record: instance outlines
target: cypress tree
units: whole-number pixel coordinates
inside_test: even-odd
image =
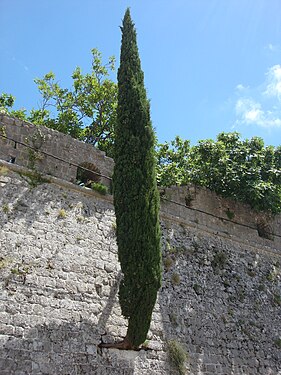
[[[117,119],[115,134],[115,164],[113,181],[114,201],[116,215],[118,255],[123,275],[119,290],[119,297],[122,313],[128,320],[128,328],[126,337],[123,343],[124,348],[136,348],[145,341],[150,325],[153,310],[161,283],[161,260],[159,214],[159,196],[156,183],[155,164],[155,137],[150,118],[150,106],[144,85],[144,75],[142,71],[137,44],[135,28],[130,16],[130,12],[128,8],[123,19],[120,64],[118,71],[118,96]]]

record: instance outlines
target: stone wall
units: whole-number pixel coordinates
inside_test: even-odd
[[[30,185],[30,177],[24,168],[0,161],[0,289],[0,374],[95,374],[102,375],[179,374],[167,350],[169,343],[180,344],[187,354],[186,374],[197,375],[219,374],[224,375],[239,374],[281,375],[281,350],[281,275],[280,218],[263,217],[243,206],[217,197],[206,190],[191,187],[166,189],[162,193],[161,216],[163,260],[163,283],[155,309],[146,349],[136,352],[97,348],[99,343],[121,340],[126,331],[126,322],[121,315],[118,303],[118,283],[121,277],[117,256],[114,210],[111,196],[100,196],[91,190],[57,179],[47,183]],[[256,225],[262,220],[271,239],[260,237]]]
[[[90,163],[97,167],[100,175],[100,182],[110,187],[110,179],[113,169],[113,160],[105,156],[105,153],[88,144],[79,141],[69,136],[43,126],[36,126],[28,122],[0,114],[0,159],[13,162],[15,164],[38,170],[38,172],[58,177],[68,181],[75,182],[77,174],[77,166],[86,163]]]
[[[269,248],[275,252],[281,253],[281,215],[272,216],[268,213],[254,211],[249,206],[233,200],[220,197],[213,192],[205,188],[189,185],[191,186],[174,187],[163,189],[159,192],[162,198],[161,209],[162,213],[172,214],[176,218],[187,221],[192,225],[198,229],[208,230],[215,233],[219,233],[226,238],[233,238],[261,248]]]

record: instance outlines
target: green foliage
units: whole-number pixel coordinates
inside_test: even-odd
[[[277,293],[274,293],[273,296],[273,300],[274,304],[279,305],[277,306],[281,306],[281,295]]]
[[[275,148],[271,146],[265,147],[262,139],[257,137],[247,140],[241,140],[239,134],[235,133],[222,133],[218,135],[217,141],[209,140],[203,140],[191,148],[187,141],[181,141],[178,136],[171,144],[160,145],[157,151],[158,169],[158,182],[160,186],[168,186],[174,184],[183,185],[190,182],[210,189],[220,195],[247,203],[257,210],[268,210],[275,214],[281,212],[281,146]]]
[[[9,169],[8,168],[1,165],[0,166],[0,176],[3,175],[3,176],[9,172]]]
[[[169,315],[169,319],[173,326],[178,326],[178,318],[175,312],[171,312]]]
[[[40,109],[32,109],[27,116],[26,109],[16,110],[12,110],[15,99],[12,95],[4,94],[0,95],[0,111],[21,119],[27,120],[38,125],[43,125],[69,135],[73,137],[92,144],[102,150],[106,151],[109,156],[113,156],[112,152],[114,135],[114,126],[116,119],[117,93],[117,85],[109,77],[110,72],[114,72],[114,58],[110,57],[108,63],[103,66],[101,53],[96,49],[92,49],[92,67],[91,72],[84,75],[79,67],[75,69],[72,75],[73,84],[71,89],[63,88],[59,85],[53,72],[49,72],[42,78],[37,78],[34,80],[38,87],[39,91],[42,96],[42,103]]]
[[[278,276],[278,272],[277,268],[273,267],[273,269],[269,272],[268,273],[266,277],[267,280],[271,282],[273,282],[277,280]]]
[[[13,110],[12,108],[13,108],[15,101],[15,97],[10,94],[4,93],[3,92],[0,96],[0,113],[6,114],[9,115],[16,117],[20,119],[27,119],[26,112],[26,110],[24,109]]]
[[[169,269],[170,271],[170,269],[172,266],[174,262],[174,261],[170,256],[166,256],[168,257],[164,258],[163,262],[164,266],[168,272]]]
[[[180,284],[180,275],[176,272],[175,271],[172,275],[171,279],[173,287],[174,286]]]
[[[2,207],[2,209],[3,213],[8,214],[10,212],[10,208],[8,204],[4,204]]]
[[[66,209],[60,209],[57,216],[58,218],[62,219],[66,218],[67,214],[65,210]]]
[[[98,192],[103,195],[106,195],[108,193],[108,189],[104,184],[100,183],[93,182],[90,186],[92,187],[90,188]]]
[[[30,172],[19,173],[22,178],[29,184],[31,188],[34,188],[41,184],[45,183],[49,183],[51,181],[47,178],[43,177],[41,173],[34,171]]]
[[[276,338],[274,342],[276,346],[280,349],[281,349],[281,338],[277,338],[277,340]]]
[[[180,343],[179,343],[175,340],[170,340],[172,341],[168,341],[167,345],[168,349],[168,353],[170,360],[173,365],[178,371],[179,375],[183,375],[186,373],[184,364],[187,358],[187,356],[186,352]]]
[[[217,252],[219,253],[215,253],[215,254],[212,261],[211,260],[211,264],[213,268],[214,269],[218,269],[222,270],[225,266],[226,265],[227,257],[225,253],[223,252]]]
[[[11,261],[9,258],[0,257],[0,270],[6,268]]]
[[[229,220],[233,220],[235,216],[235,213],[233,211],[229,210],[229,207],[225,212]]]
[[[39,161],[42,160],[43,156],[41,153],[32,149],[28,149],[28,162],[29,160],[28,166],[30,169],[34,169],[35,167],[35,162],[39,160]]]
[[[144,79],[138,52],[135,29],[130,16],[131,11],[127,10],[124,17],[122,29],[122,39],[120,65],[118,72],[118,99],[117,118],[115,134],[115,163],[113,183],[115,212],[116,212],[118,254],[123,274],[119,292],[120,303],[123,315],[129,319],[128,325],[127,340],[133,347],[138,346],[145,341],[150,324],[152,312],[156,301],[157,293],[161,283],[161,263],[160,240],[159,211],[159,196],[156,183],[154,143],[155,139],[150,118],[150,110],[144,86]]]
[[[7,109],[8,108],[12,108],[14,104],[15,98],[11,95],[4,93],[3,92],[0,96],[0,110],[5,112]]]
[[[199,285],[200,284],[195,283],[194,285],[193,283],[193,288],[196,294],[199,295],[201,291],[201,289]]]
[[[160,186],[166,187],[174,185],[180,185],[185,183],[186,179],[186,172],[188,169],[188,158],[190,151],[190,144],[188,140],[183,141],[178,135],[170,144],[167,142],[158,145],[156,154],[157,160],[157,181]]]

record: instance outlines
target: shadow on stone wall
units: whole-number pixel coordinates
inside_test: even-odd
[[[49,315],[44,313],[42,317],[36,317],[43,322],[26,328],[28,315],[22,323],[22,327],[15,328],[14,331],[2,336],[0,352],[0,369],[1,375],[28,374],[41,374],[80,375],[84,374],[107,375],[134,375],[134,361],[132,356],[121,355],[115,350],[100,349],[98,346],[101,342],[103,337],[107,334],[107,339],[113,340],[117,338],[106,333],[106,328],[110,315],[111,317],[113,307],[116,302],[116,296],[118,289],[120,274],[119,274],[115,284],[111,287],[109,296],[104,308],[99,316],[95,316],[91,311],[91,307],[88,308],[89,319],[82,318],[88,311],[81,311],[81,317],[79,321],[72,320],[70,321],[64,321],[63,315],[58,319],[53,319],[51,310]],[[23,305],[23,309],[28,309],[28,306]],[[12,326],[6,326],[7,329]]]
[[[123,374],[132,375],[135,369],[131,367],[131,362],[123,358],[119,361],[118,356],[114,356],[110,355],[110,360],[106,353],[102,353],[96,348],[100,342],[100,333],[103,328],[87,320],[83,320],[79,322],[67,322],[59,324],[52,322],[49,324],[38,325],[26,331],[24,338],[12,337],[4,344],[3,353],[1,353],[0,365],[1,375],[9,375],[22,373],[33,374],[51,374],[70,375],[95,374],[100,375],[104,374],[117,375]]]
[[[110,316],[112,316],[112,312],[113,308],[117,301],[117,295],[119,288],[120,281],[122,276],[121,271],[119,271],[116,277],[116,279],[113,286],[111,287],[107,302],[99,318],[98,322],[98,326],[100,330],[101,334],[100,340],[99,344],[105,342],[113,342],[117,338],[109,334],[111,333],[107,331],[107,323]]]
[[[116,260],[116,249],[113,224],[114,216],[111,203],[63,189],[51,184],[43,184],[32,189],[26,181],[15,174],[11,180],[8,176],[1,176],[1,201],[0,220],[1,224],[0,281],[1,286],[0,307],[0,375],[39,374],[63,374],[67,375],[94,374],[100,375],[117,374],[132,375],[134,371],[134,360],[125,356],[120,357],[116,351],[98,350],[98,346],[103,339],[110,342],[120,339],[120,328],[125,330],[126,326],[116,307],[120,274]],[[65,211],[65,217],[58,217],[61,210]]]

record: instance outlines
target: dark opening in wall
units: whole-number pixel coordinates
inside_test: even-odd
[[[92,182],[100,182],[101,178],[100,173],[101,173],[99,169],[94,164],[87,162],[83,162],[85,163],[81,163],[77,169],[77,173],[76,178],[79,183],[83,183],[85,186],[89,186]]]
[[[273,240],[274,239],[272,233],[272,229],[271,227],[265,219],[259,219],[257,222],[257,230],[260,237],[265,238],[271,240]]]

